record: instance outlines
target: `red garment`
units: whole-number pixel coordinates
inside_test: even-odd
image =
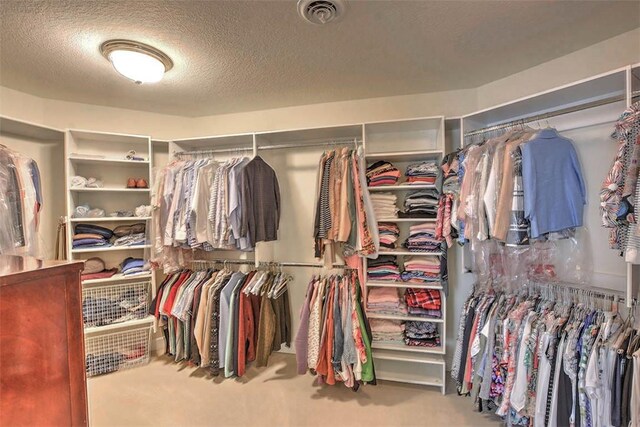
[[[113,269],[104,270],[100,272],[96,273],[84,274],[81,275],[81,281],[97,279],[109,278],[113,276],[113,275],[117,273],[117,269],[115,268],[111,268]]]
[[[441,298],[440,291],[435,289],[418,289],[408,288],[405,292],[405,301],[409,307],[417,307],[430,310],[441,310]]]
[[[193,273],[189,272],[183,272],[178,280],[170,290],[170,292],[162,308],[162,312],[163,311],[170,314],[175,301],[176,293],[177,295],[178,290],[186,280]]]
[[[334,333],[333,304],[336,283],[335,282],[331,285],[328,298],[325,300],[327,305],[326,316],[324,324],[324,335],[320,350],[318,363],[317,364],[316,370],[318,374],[323,376],[325,381],[328,385],[334,385],[336,381],[335,374],[331,361],[332,360]]]
[[[238,332],[237,366],[238,366],[237,376],[243,376],[246,371],[246,360],[255,360],[256,354],[255,342],[252,338],[254,335],[255,324],[249,296],[245,295],[244,288],[250,284],[251,278],[256,274],[252,270],[245,278],[239,296],[240,297],[238,319],[239,319]]]

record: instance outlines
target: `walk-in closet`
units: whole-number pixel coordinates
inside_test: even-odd
[[[0,425],[61,426],[206,426],[435,426],[640,427],[640,181],[640,1],[365,1],[343,0],[224,1],[60,1],[0,2]]]

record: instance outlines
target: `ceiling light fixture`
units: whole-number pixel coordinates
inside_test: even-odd
[[[106,59],[110,61],[117,72],[138,84],[147,83],[154,83],[161,80],[165,72],[169,71],[173,66],[172,60],[163,52],[151,46],[138,42],[127,40],[110,40],[103,43],[100,47],[100,52]]]

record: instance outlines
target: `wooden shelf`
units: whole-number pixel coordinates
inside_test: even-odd
[[[442,353],[442,347],[435,348],[441,353],[431,352],[424,354],[406,352],[403,350],[391,349],[376,347],[374,341],[372,348],[374,349],[373,354],[374,359],[402,361],[416,363],[431,364],[444,365],[445,363],[443,357],[437,355]],[[402,344],[397,346],[393,345],[389,345],[389,347],[409,347]]]
[[[146,326],[151,327],[155,321],[155,316],[150,315],[142,319],[137,319],[124,322],[110,324],[108,325],[96,327],[88,327],[83,330],[86,335],[91,334],[108,332],[116,330],[142,326]]]
[[[418,223],[427,222],[435,222],[438,220],[435,218],[386,218],[382,219],[377,219],[377,223],[384,222],[405,222],[409,223],[414,222]]]
[[[102,217],[92,218],[86,217],[88,218],[71,218],[69,222],[84,222],[88,223],[101,222],[115,222],[136,221],[144,221],[151,220],[153,217]]]
[[[425,379],[420,379],[420,376],[415,374],[409,374],[396,372],[392,373],[382,372],[376,369],[376,375],[377,379],[384,381],[389,381],[400,382],[410,384],[432,386],[443,387],[443,383],[441,379],[436,377],[425,377]]]
[[[367,281],[366,284],[369,287],[380,287],[401,288],[424,289],[430,289],[443,290],[442,286],[439,284],[418,284],[406,282],[397,282]]]
[[[394,315],[381,314],[373,313],[367,311],[367,317],[371,319],[380,319],[395,320],[410,321],[427,322],[440,323],[444,323],[444,319],[434,318],[430,318],[414,316]]]
[[[145,245],[120,246],[98,247],[94,247],[83,249],[72,249],[71,253],[81,253],[102,252],[123,251],[132,250],[147,249],[151,248],[151,245]]]
[[[112,158],[99,158],[90,156],[84,157],[80,155],[69,157],[69,160],[75,163],[92,164],[113,164],[136,165],[145,165],[147,168],[150,162],[147,160],[140,161],[124,159]]]
[[[374,186],[369,186],[367,187],[370,192],[395,191],[409,191],[414,190],[435,189],[437,186],[430,184],[396,184],[398,185]]]
[[[436,252],[418,252],[406,251],[394,250],[392,251],[380,251],[379,250],[378,255],[382,255],[405,256],[441,256],[444,254],[440,251]]]
[[[391,159],[397,161],[406,161],[432,159],[435,157],[442,156],[443,152],[440,150],[428,150],[424,151],[405,151],[387,152],[383,152],[367,153],[364,157],[368,160],[382,160]]]
[[[94,285],[108,284],[117,282],[132,281],[147,281],[152,279],[152,273],[141,275],[131,275],[127,276],[119,273],[109,278],[97,279],[83,280],[82,283],[84,285]]]
[[[70,192],[118,192],[141,193],[145,193],[150,191],[149,187],[145,189],[135,188],[70,188]]]
[[[402,344],[388,344],[372,342],[372,346],[374,358],[378,352],[377,350],[389,350],[414,353],[439,354],[444,354],[444,349],[442,346],[436,347],[427,347],[409,346]]]

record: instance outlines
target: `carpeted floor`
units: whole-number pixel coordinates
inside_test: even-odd
[[[242,379],[208,379],[205,371],[174,363],[167,357],[154,358],[148,366],[89,379],[90,422],[92,426],[206,426],[375,426],[500,426],[498,417],[474,413],[470,399],[458,396],[453,389],[444,397],[437,388],[408,385],[392,382],[382,382],[376,386],[365,385],[357,394],[341,386],[315,386],[312,375],[298,376],[295,372],[295,359],[293,355],[277,353],[272,356],[268,368],[258,369],[252,367]]]

